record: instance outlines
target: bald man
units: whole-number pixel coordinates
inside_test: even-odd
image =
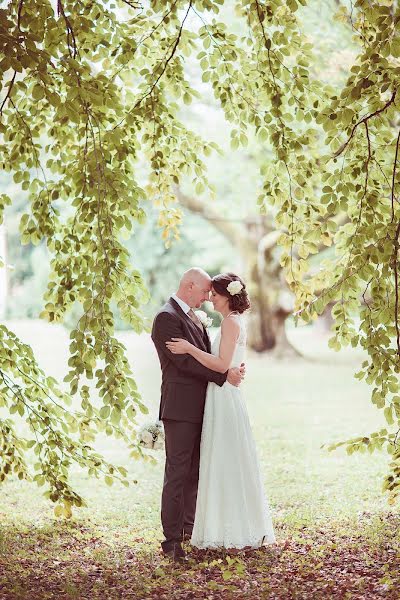
[[[159,417],[164,423],[166,459],[163,490],[161,504],[161,518],[165,539],[161,544],[164,554],[175,560],[185,560],[185,555],[182,546],[183,537],[191,536],[194,522],[199,474],[200,446],[201,433],[207,385],[211,381],[222,387],[226,380],[233,385],[240,385],[245,369],[233,368],[222,374],[206,368],[189,355],[172,354],[165,343],[173,337],[186,339],[204,351],[211,352],[211,344],[206,330],[196,316],[193,309],[199,308],[204,301],[208,300],[211,288],[211,278],[204,270],[194,267],[184,273],[177,291],[158,312],[154,320],[151,336],[159,357],[162,373],[161,397]]]

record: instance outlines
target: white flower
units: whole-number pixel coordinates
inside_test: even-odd
[[[209,317],[208,316],[206,312],[201,310],[197,310],[199,311],[195,311],[196,316],[197,316],[203,325],[207,328],[211,326],[213,322],[211,318]]]
[[[151,448],[153,447],[153,437],[151,433],[148,431],[146,430],[142,432],[140,438],[141,443],[146,447]]]
[[[153,449],[156,450],[160,450],[164,448],[164,441],[162,439],[158,439],[154,442]]]
[[[146,424],[138,431],[138,435],[139,443],[146,448],[150,449],[154,449],[158,450],[163,448],[165,436],[161,421],[157,421],[154,423],[150,423]]]
[[[243,286],[241,282],[236,280],[231,282],[230,282],[227,288],[228,291],[232,296],[237,294],[240,293],[243,288]]]

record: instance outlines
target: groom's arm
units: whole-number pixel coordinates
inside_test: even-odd
[[[153,328],[152,337],[154,343],[159,351],[163,352],[172,363],[181,371],[204,381],[210,381],[215,383],[220,386],[224,384],[227,378],[227,372],[221,373],[214,371],[202,365],[190,355],[186,354],[173,354],[167,347],[165,342],[171,340],[172,337],[178,337],[182,338],[182,331],[176,318],[167,312],[157,314]]]

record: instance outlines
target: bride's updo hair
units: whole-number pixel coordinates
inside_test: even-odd
[[[250,302],[244,281],[237,275],[232,273],[221,273],[212,278],[212,287],[217,293],[228,298],[229,302],[229,307],[231,311],[236,311],[241,314],[250,308]],[[227,288],[233,282],[238,282],[242,285],[242,289],[238,293],[232,294],[230,292]],[[234,289],[234,286],[230,286]]]

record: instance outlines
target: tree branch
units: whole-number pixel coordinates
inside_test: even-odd
[[[134,0],[119,0],[123,3],[127,5],[131,8],[138,10],[142,10],[143,9],[143,5],[139,2],[137,2]]]
[[[7,101],[10,97],[11,93],[16,77],[17,72],[15,71],[14,70],[13,76],[10,82],[7,93],[0,107],[0,117],[2,114],[2,112],[5,105]]]
[[[394,245],[393,260],[392,260],[394,272],[395,282],[395,310],[394,319],[395,321],[396,335],[397,353],[400,360],[400,335],[399,312],[399,291],[398,260],[399,246],[400,226],[400,222],[399,222],[396,229],[394,241]]]
[[[18,7],[17,22],[17,26],[19,31],[21,32],[21,26],[20,28],[21,22],[22,11],[24,0],[20,0]]]
[[[395,157],[393,165],[392,181],[391,192],[391,222],[393,222],[395,217],[394,203],[395,199],[395,181],[397,164],[399,147],[400,139],[400,129],[399,131],[396,144]]]
[[[145,99],[150,96],[157,85],[159,81],[164,74],[170,62],[175,54],[177,48],[179,44],[185,22],[192,6],[193,0],[190,0],[188,8],[180,26],[177,37],[173,45],[172,51],[166,60],[162,68],[161,73],[157,76],[156,80],[152,83],[150,89],[140,98],[137,101],[131,110],[129,110],[122,120],[112,129],[114,130],[117,128],[125,121],[127,116],[136,110]],[[156,68],[154,73],[156,73],[161,65]]]
[[[385,111],[390,105],[394,103],[396,97],[397,91],[397,87],[393,93],[391,97],[383,107],[359,120],[353,127],[348,139],[342,146],[334,155],[334,159],[340,156],[347,147],[352,139],[358,127],[363,123],[365,123],[372,118]]]
[[[75,35],[70,21],[65,12],[62,2],[62,0],[58,0],[57,5],[58,14],[61,14],[64,19],[66,25],[67,31],[67,43],[70,56],[75,59],[78,53]],[[73,50],[71,52],[71,45]],[[72,44],[71,43],[72,40]]]
[[[192,212],[197,214],[204,218],[206,221],[211,222],[218,231],[233,245],[251,249],[252,251],[257,248],[257,244],[251,242],[251,240],[247,237],[243,228],[231,222],[221,218],[218,210],[209,203],[190,196],[185,195],[179,188],[174,186],[174,192],[180,204]]]

